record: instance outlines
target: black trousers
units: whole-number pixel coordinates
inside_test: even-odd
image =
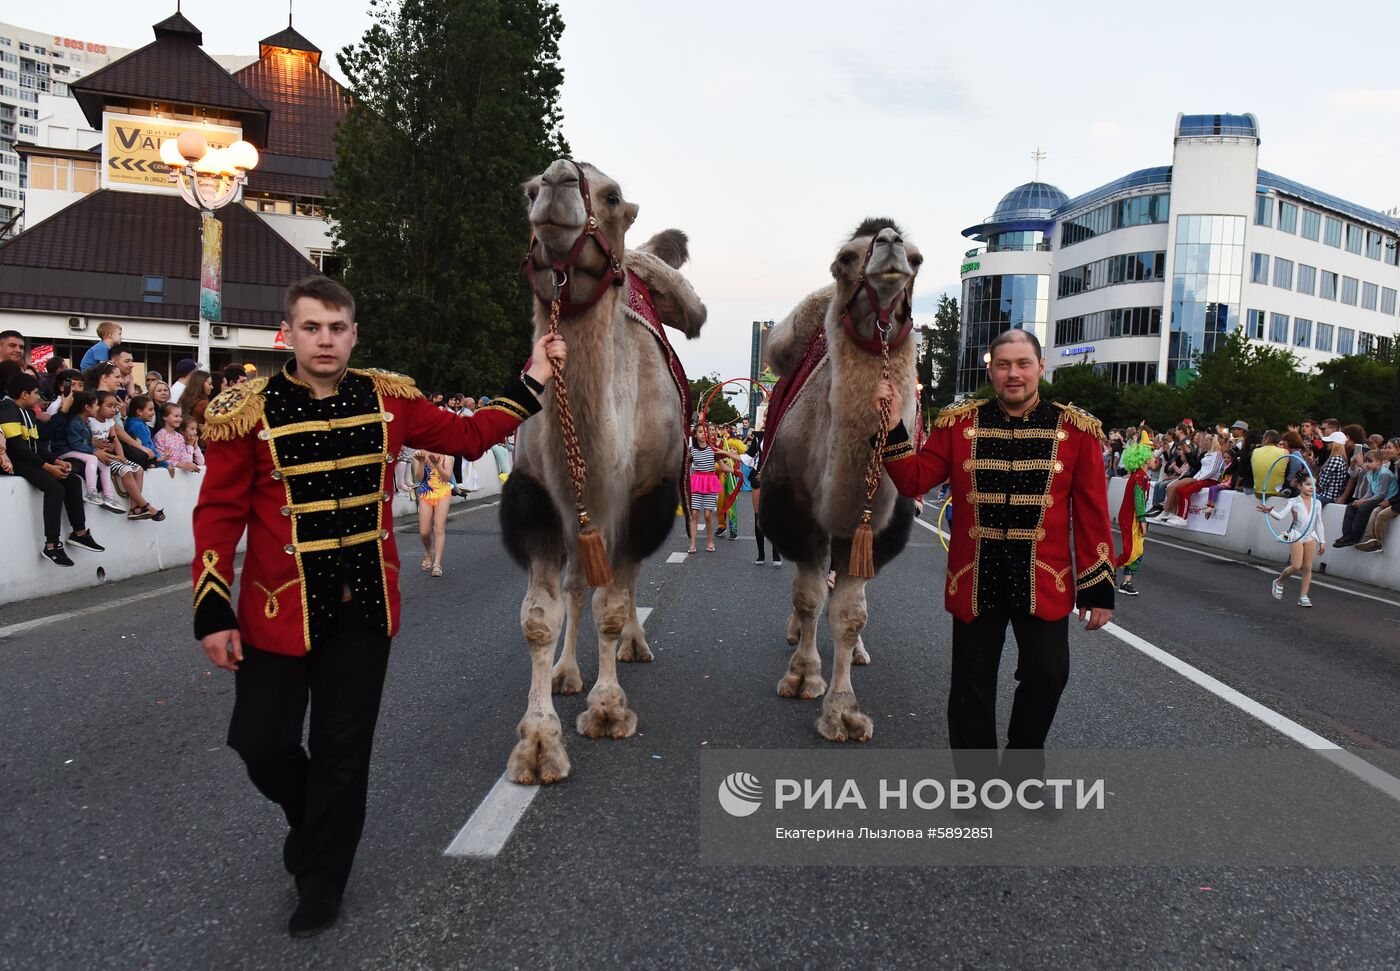
[[[71,472],[65,479],[57,479],[41,467],[13,462],[15,473],[43,492],[43,521],[46,544],[60,543],[61,513],[66,508],[73,531],[78,532],[86,529],[83,495],[83,477],[78,471]]]
[[[343,604],[335,639],[303,656],[281,655],[244,646],[244,658],[235,675],[236,697],[227,743],[242,757],[253,785],[284,811],[291,830],[288,843],[299,850],[288,856],[300,893],[340,896],[349,877],[365,818],[370,757],[390,648],[390,637],[367,629],[354,603]],[[309,753],[301,746],[308,701],[310,705]]]
[[[1362,539],[1371,514],[1375,509],[1384,504],[1385,500],[1363,500],[1360,506],[1354,506],[1349,503],[1344,513],[1342,532],[1342,537],[1354,543],[1358,542]]]
[[[952,671],[948,707],[950,748],[964,751],[953,759],[961,776],[982,780],[995,773],[997,748],[996,715],[997,680],[1008,622],[1013,629],[1018,649],[1015,694],[1009,723],[1004,771],[1022,778],[1038,777],[1044,770],[1043,749],[1069,674],[1068,618],[1047,622],[1029,615],[983,614],[967,624],[953,618]]]

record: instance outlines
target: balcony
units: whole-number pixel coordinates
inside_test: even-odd
[[[988,253],[1013,252],[1049,252],[1053,249],[1050,242],[1039,242],[1037,243],[1009,244],[999,244],[980,247],[969,250],[965,253],[965,258],[973,258]]]

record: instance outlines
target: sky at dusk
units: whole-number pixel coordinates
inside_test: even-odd
[[[642,211],[629,239],[636,245],[661,228],[680,227],[692,237],[689,276],[711,311],[703,336],[680,349],[690,375],[747,373],[751,320],[781,318],[806,293],[824,284],[837,245],[865,215],[892,215],[926,255],[915,306],[930,312],[940,292],[957,292],[964,228],[984,220],[1005,192],[1033,177],[1032,150],[1047,152],[1040,176],[1073,196],[1146,166],[1170,163],[1176,113],[1253,112],[1261,127],[1260,167],[1378,210],[1400,205],[1400,83],[1379,39],[1400,35],[1400,4],[1275,2],[1264,6],[1210,2],[1161,4],[1039,3],[751,2],[661,3],[636,0],[562,0],[563,113],[573,153],[613,176]],[[151,41],[150,25],[173,12],[174,2],[53,0],[39,6],[9,6],[2,19],[32,29],[126,48]],[[207,52],[255,55],[257,40],[286,25],[286,0],[244,0],[235,19],[210,0],[186,0],[182,10],[203,32]],[[296,0],[294,25],[328,54],[324,64],[336,75],[332,53],[358,39],[370,22],[355,0]]]

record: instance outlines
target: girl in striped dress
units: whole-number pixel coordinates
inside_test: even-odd
[[[695,554],[699,516],[703,511],[707,530],[707,551],[715,552],[714,539],[716,531],[718,498],[721,487],[716,471],[716,454],[738,460],[737,454],[723,449],[714,449],[706,439],[704,425],[697,425],[694,430],[691,449],[692,467],[690,482],[691,492],[689,530],[690,545],[688,551]]]

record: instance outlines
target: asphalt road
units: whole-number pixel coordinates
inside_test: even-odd
[[[783,638],[792,568],[754,567],[746,506],[743,538],[670,564],[666,554],[686,548],[680,522],[638,583],[655,664],[619,666],[640,730],[628,741],[594,741],[566,732],[574,772],[566,782],[541,790],[493,861],[445,857],[444,850],[501,775],[525,701],[529,667],[517,620],[524,576],[503,556],[493,507],[457,512],[450,526],[444,579],[404,571],[404,628],[394,645],[371,779],[369,819],[339,926],[311,941],[289,941],[283,929],[295,895],[280,864],[281,814],[256,794],[223,738],[232,701],[232,677],[209,666],[189,634],[188,597],[178,571],[0,612],[0,968],[451,968],[628,967],[1145,966],[1394,967],[1400,948],[1400,873],[1391,868],[1060,867],[825,868],[701,867],[697,848],[698,762],[704,750],[829,748],[811,728],[820,703],[780,699],[773,692],[790,652]],[[1137,599],[1121,600],[1116,623],[1312,731],[1392,767],[1400,738],[1400,595],[1343,582],[1314,590],[1312,612],[1269,599],[1267,576],[1253,565],[1153,542]],[[1107,634],[1071,633],[1072,673],[1049,744],[1061,748],[1276,748],[1296,745],[1273,728]],[[949,629],[939,593],[944,554],[932,532],[916,528],[913,545],[870,587],[869,668],[856,669],[856,692],[876,724],[873,748],[944,748]],[[585,681],[597,668],[591,633],[580,640]],[[565,726],[585,704],[582,696],[556,699]],[[1013,664],[1003,663],[1003,736]],[[53,621],[6,636],[6,628],[47,617]],[[415,562],[413,536],[402,536],[405,563]]]

